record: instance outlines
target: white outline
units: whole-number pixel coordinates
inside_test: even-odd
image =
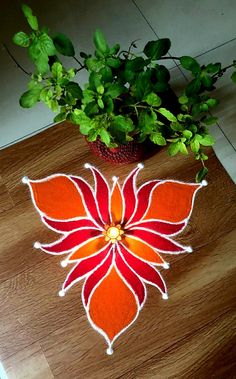
[[[54,231],[59,234],[61,234],[70,233],[74,231],[81,230],[87,227],[80,227],[73,229],[72,229],[68,232],[64,231],[60,231],[60,230],[55,228],[48,224],[46,220],[44,219],[46,218],[51,221],[55,222],[64,223],[70,222],[74,222],[82,220],[93,221],[89,218],[85,217],[80,217],[76,219],[72,219],[60,220],[53,219],[49,217],[43,216],[42,221],[47,227],[48,228]],[[101,227],[99,227],[99,228],[94,225],[95,226],[88,227],[95,230],[99,230],[102,231],[105,229]]]
[[[111,201],[112,195],[116,185],[119,187],[120,192],[122,200],[122,214],[121,219],[119,223],[120,224],[122,225],[122,221],[124,216],[125,205],[125,201],[122,189],[119,183],[119,179],[118,177],[112,177],[117,179],[112,181],[114,182],[113,183],[110,196],[110,202],[109,206],[110,218],[112,222],[113,220],[112,221],[111,205]]]
[[[187,219],[184,219],[183,221],[175,223],[170,222],[159,219],[155,219],[151,218],[153,219],[147,219],[134,222],[136,223],[129,224],[128,229],[128,230],[132,229],[132,230],[137,227],[138,229],[142,228],[146,230],[151,231],[154,233],[160,234],[164,236],[175,236],[183,232],[187,225]],[[150,229],[140,226],[139,225],[146,222],[159,222],[165,224],[171,225],[175,225],[184,224],[182,228],[178,231],[174,233],[168,234],[166,234],[160,233],[150,228]]]
[[[154,254],[156,254],[163,260],[163,264],[150,261],[143,258],[139,256],[129,249],[124,243],[120,242],[118,243],[121,245],[127,250],[136,258],[137,258],[143,262],[146,263],[150,263],[151,265],[158,266],[165,268],[167,262],[165,262],[165,261],[161,255],[159,254],[158,250],[140,240],[143,244],[145,244],[153,250]],[[130,239],[130,236],[129,237]]]

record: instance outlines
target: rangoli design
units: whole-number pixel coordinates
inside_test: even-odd
[[[72,265],[59,293],[62,297],[76,283],[84,279],[82,291],[82,301],[89,321],[93,328],[104,337],[108,345],[107,354],[113,354],[112,346],[114,342],[137,318],[146,300],[146,284],[154,285],[160,292],[163,299],[168,299],[166,284],[157,267],[169,268],[168,263],[163,259],[163,254],[178,254],[192,251],[191,247],[182,245],[173,240],[173,237],[181,233],[186,226],[190,217],[196,192],[207,183],[187,183],[171,180],[152,180],[136,188],[136,178],[143,165],[139,163],[126,179],[121,188],[117,177],[113,177],[113,185],[111,189],[102,174],[93,166],[86,163],[85,167],[91,169],[95,183],[94,189],[81,177],[61,174],[53,175],[41,180],[30,180],[25,176],[22,181],[29,185],[33,203],[39,213],[44,224],[51,229],[62,235],[60,239],[50,244],[43,244],[36,242],[34,246],[49,254],[67,256],[62,262],[62,266]]]

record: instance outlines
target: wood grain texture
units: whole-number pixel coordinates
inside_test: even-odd
[[[97,165],[109,179],[115,174],[122,182],[134,164],[116,167],[91,155],[83,139],[79,135],[76,127],[63,123],[40,134],[6,149],[0,152],[0,359],[5,367],[10,379],[56,379],[152,378],[236,378],[235,350],[236,336],[235,330],[236,314],[236,268],[235,248],[236,242],[236,188],[211,150],[209,150],[209,184],[198,193],[189,225],[178,240],[193,247],[195,253],[169,257],[171,269],[162,271],[168,287],[169,301],[163,301],[157,291],[149,286],[147,302],[138,319],[127,332],[116,341],[114,355],[110,357],[105,354],[106,347],[102,337],[91,328],[86,318],[80,296],[81,284],[75,285],[63,299],[56,296],[68,270],[60,266],[61,257],[53,257],[32,248],[34,240],[52,242],[56,235],[42,224],[31,203],[28,190],[20,181],[24,174],[35,180],[59,172],[84,176],[92,184],[90,173],[82,166],[87,162]],[[153,178],[193,181],[198,165],[191,156],[170,158],[163,149],[145,161],[145,169],[139,174],[138,185]]]

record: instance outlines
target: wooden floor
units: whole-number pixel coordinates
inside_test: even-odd
[[[87,162],[97,165],[108,178],[116,174],[122,181],[134,165],[115,167],[91,155],[83,139],[79,137],[77,127],[61,124],[0,152],[0,359],[10,379],[90,379],[121,378],[125,379],[180,378],[228,378],[236,378],[236,269],[236,188],[211,150],[210,150],[208,185],[198,192],[190,224],[178,240],[193,247],[194,253],[170,258],[171,267],[163,273],[168,286],[169,300],[163,301],[159,293],[149,286],[147,302],[136,323],[116,341],[114,356],[107,356],[105,352],[106,346],[103,338],[92,329],[87,321],[80,297],[81,284],[74,286],[63,299],[57,295],[67,271],[59,265],[61,259],[31,248],[34,241],[48,242],[54,239],[54,233],[46,229],[36,213],[29,198],[28,188],[21,183],[21,178],[26,175],[33,179],[41,178],[53,173],[64,173],[80,175],[91,180],[90,173],[82,166]],[[171,158],[162,150],[144,162],[146,168],[140,173],[139,184],[154,177],[193,181],[199,164],[193,160],[192,156]]]

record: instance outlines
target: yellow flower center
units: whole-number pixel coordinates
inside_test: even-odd
[[[125,232],[121,229],[121,225],[118,224],[116,225],[112,223],[111,225],[105,225],[105,231],[103,231],[104,236],[106,241],[110,241],[113,243],[115,243],[117,241],[121,240],[121,235]]]

